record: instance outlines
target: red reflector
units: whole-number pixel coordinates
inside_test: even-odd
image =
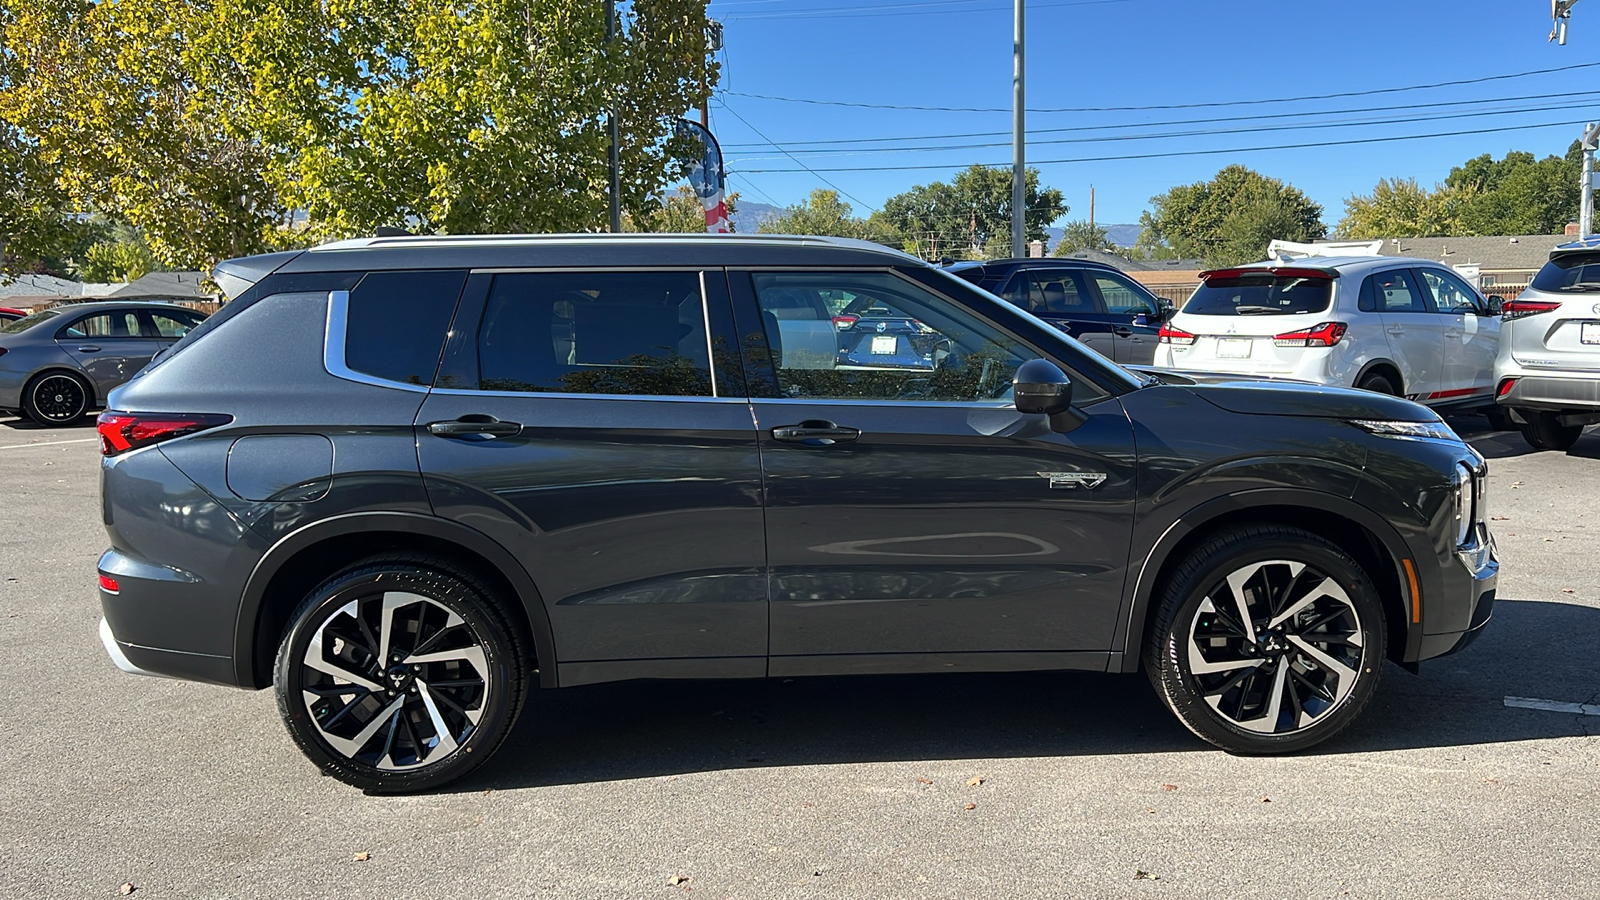
[[[847,330],[852,327],[858,320],[858,316],[846,315],[841,315],[832,317],[832,321],[836,329],[840,331]]]
[[[99,574],[99,583],[100,589],[110,593],[115,594],[119,592],[119,584],[115,579],[103,574]]]
[[[100,436],[103,456],[112,456],[140,447],[225,424],[233,420],[229,415],[201,414],[130,413],[107,410],[97,418],[97,429]]]
[[[1309,329],[1275,335],[1274,340],[1275,345],[1281,347],[1330,347],[1339,343],[1347,329],[1346,323],[1338,322],[1321,323]]]
[[[1517,378],[1507,378],[1502,380],[1497,391],[1497,397],[1503,397],[1509,393],[1513,388],[1516,382]]]
[[[1505,302],[1502,306],[1502,315],[1504,319],[1513,319],[1529,315],[1553,311],[1562,306],[1561,301],[1549,301],[1516,299]]]
[[[1169,323],[1163,323],[1158,333],[1158,342],[1185,345],[1193,344],[1196,339],[1195,335],[1174,327]]]

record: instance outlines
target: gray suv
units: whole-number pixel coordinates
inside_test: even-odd
[[[1490,617],[1499,567],[1484,515],[1485,462],[1429,409],[1399,398],[1344,389],[1126,371],[1025,310],[909,256],[867,243],[821,238],[644,236],[384,237],[223,263],[214,275],[233,300],[116,393],[101,419],[103,512],[111,547],[98,562],[104,647],[123,670],[274,691],[291,736],[322,771],[374,792],[427,789],[459,777],[490,757],[537,688],[643,678],[752,678],[834,674],[1069,669],[1147,673],[1162,700],[1198,736],[1237,753],[1294,752],[1339,733],[1373,696],[1385,659],[1409,665],[1464,648]],[[857,335],[818,354],[818,334],[783,327],[787,309],[887,308],[914,328]]]

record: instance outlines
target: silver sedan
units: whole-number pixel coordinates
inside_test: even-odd
[[[162,350],[175,342],[203,320],[205,315],[182,306],[124,301],[75,304],[41,310],[16,321],[0,322],[0,413],[19,413],[42,423],[61,424],[73,422],[103,403],[108,392],[131,378]]]

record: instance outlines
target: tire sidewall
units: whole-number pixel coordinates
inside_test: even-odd
[[[1357,386],[1359,389],[1391,396],[1399,396],[1398,388],[1388,377],[1380,374],[1371,374],[1364,377]]]
[[[1162,686],[1176,712],[1202,736],[1232,752],[1243,754],[1269,754],[1291,752],[1319,743],[1343,729],[1356,717],[1375,691],[1385,657],[1386,621],[1381,601],[1368,575],[1347,555],[1307,534],[1305,539],[1281,538],[1260,541],[1241,551],[1215,554],[1180,582],[1170,586],[1167,598],[1182,597],[1165,633],[1161,635],[1163,657],[1160,674]],[[1307,728],[1283,734],[1261,734],[1243,729],[1222,717],[1203,698],[1189,668],[1188,653],[1189,629],[1203,599],[1231,573],[1250,564],[1275,560],[1300,561],[1334,578],[1350,598],[1361,620],[1363,643],[1357,681],[1347,696]]]
[[[428,789],[462,777],[484,761],[509,731],[516,714],[518,667],[512,634],[490,610],[489,601],[463,579],[424,567],[410,565],[360,568],[334,577],[313,592],[293,615],[280,647],[274,670],[274,690],[284,722],[299,747],[324,772],[371,793],[401,793]],[[429,597],[462,617],[484,651],[488,682],[481,720],[459,747],[444,759],[411,771],[385,771],[354,761],[331,747],[324,739],[301,695],[303,659],[313,636],[323,623],[346,603],[384,591],[403,591]]]

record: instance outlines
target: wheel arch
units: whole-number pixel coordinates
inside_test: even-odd
[[[1353,382],[1352,387],[1358,386],[1368,376],[1374,374],[1380,374],[1391,378],[1400,397],[1405,397],[1405,379],[1402,371],[1397,363],[1387,358],[1379,358],[1366,362],[1358,372]]]
[[[101,397],[94,379],[80,369],[57,362],[50,362],[30,373],[23,382],[22,392],[19,396],[19,406],[26,401],[27,394],[39,379],[52,374],[64,374],[74,377],[87,388],[87,410],[102,406],[105,398]]]
[[[1151,607],[1172,573],[1198,543],[1220,530],[1238,524],[1269,522],[1300,528],[1325,537],[1355,558],[1369,574],[1378,589],[1390,635],[1386,652],[1396,662],[1412,657],[1422,631],[1411,623],[1409,595],[1402,560],[1415,557],[1395,530],[1375,514],[1339,496],[1308,491],[1261,489],[1219,497],[1175,517],[1143,560],[1133,584],[1130,611],[1126,619],[1121,658],[1123,673],[1139,670]]]
[[[273,662],[279,639],[295,606],[318,584],[338,570],[366,556],[384,552],[406,551],[439,556],[471,568],[517,602],[505,611],[509,620],[532,642],[541,687],[556,687],[557,668],[553,637],[541,595],[523,566],[503,546],[469,527],[437,517],[413,513],[375,512],[339,516],[313,523],[280,539],[259,561],[247,580],[235,625],[234,646],[235,679],[242,686],[261,689],[271,684]]]

